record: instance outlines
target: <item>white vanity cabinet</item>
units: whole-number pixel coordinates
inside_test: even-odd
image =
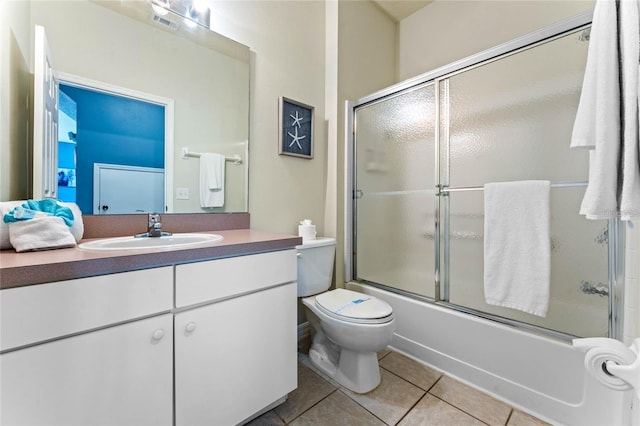
[[[279,251],[176,266],[176,305],[180,309],[175,316],[175,425],[232,425],[240,423],[271,404],[282,399],[297,386],[297,334],[296,327],[297,291],[296,250]]]
[[[171,312],[173,297],[173,267],[167,267],[1,290],[0,295],[0,319],[2,330],[2,353],[0,357],[0,424],[5,425],[98,425],[170,425],[172,421],[173,316]]]
[[[0,291],[0,426],[39,425],[235,425],[284,400],[297,385],[297,261],[295,248],[276,251],[188,263],[78,279],[4,289]]]

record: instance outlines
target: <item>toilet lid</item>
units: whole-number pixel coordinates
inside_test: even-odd
[[[389,321],[392,314],[392,309],[390,305],[384,301],[369,295],[344,289],[335,289],[335,290],[323,293],[315,297],[316,304],[321,308],[334,316],[344,317],[347,320],[351,319],[366,322],[373,322],[380,323]]]

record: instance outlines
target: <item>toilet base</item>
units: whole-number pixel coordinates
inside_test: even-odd
[[[327,340],[330,345],[325,345],[314,342],[309,352],[309,356],[312,364],[328,376],[346,388],[357,393],[366,393],[376,388],[379,384],[381,380],[380,371],[377,357],[377,353],[360,353],[345,349],[339,349],[331,342]]]

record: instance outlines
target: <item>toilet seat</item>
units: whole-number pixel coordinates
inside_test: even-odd
[[[390,322],[393,318],[393,314],[391,306],[384,301],[369,295],[344,289],[336,289],[331,291],[323,293],[315,297],[315,305],[323,312],[329,316],[337,319],[341,321],[364,324],[380,324]]]

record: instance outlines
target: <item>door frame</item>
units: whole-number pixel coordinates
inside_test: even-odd
[[[165,209],[164,213],[173,213],[173,182],[174,160],[174,100],[132,89],[122,87],[100,81],[87,78],[68,73],[57,71],[58,83],[117,96],[125,97],[159,105],[165,108],[164,154],[165,186]]]

